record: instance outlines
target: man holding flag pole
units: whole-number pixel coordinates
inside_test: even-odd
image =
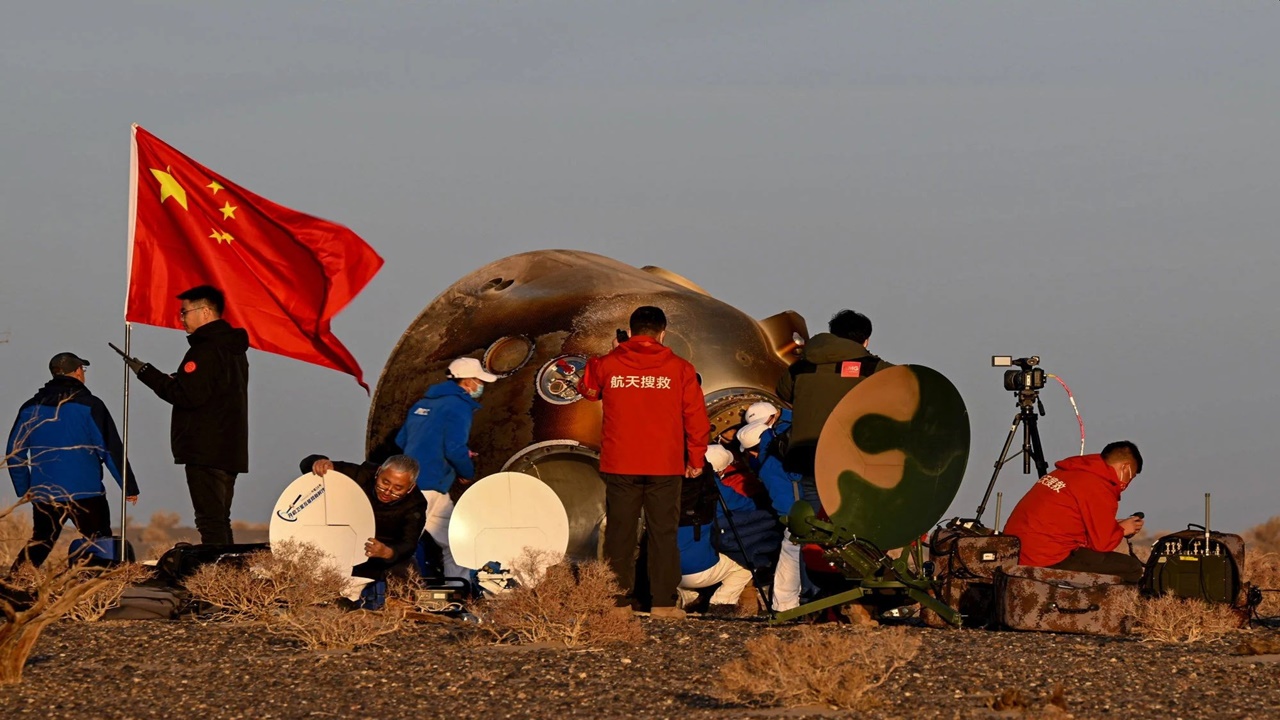
[[[202,543],[231,543],[229,512],[236,474],[247,471],[247,346],[350,373],[368,391],[357,361],[330,330],[331,319],[363,289],[384,263],[377,253],[349,228],[280,206],[229,181],[134,124],[132,131],[131,177],[125,362],[157,395],[173,405],[171,439],[175,462],[185,466]],[[186,330],[191,347],[178,370],[170,376],[129,355],[133,322]],[[129,377],[125,374],[123,431],[127,465]]]

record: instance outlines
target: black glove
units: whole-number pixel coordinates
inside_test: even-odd
[[[136,358],[130,357],[124,357],[124,362],[137,376],[148,364]]]

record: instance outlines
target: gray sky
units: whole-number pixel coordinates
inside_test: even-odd
[[[758,318],[794,308],[818,331],[841,306],[865,311],[877,324],[871,347],[891,361],[928,364],[952,378],[968,402],[974,431],[970,470],[952,513],[973,513],[1015,410],[990,354],[1037,355],[1077,393],[1093,452],[1120,436],[1139,443],[1148,464],[1121,504],[1163,529],[1202,519],[1203,492],[1214,492],[1215,526],[1238,531],[1280,512],[1271,458],[1279,411],[1269,390],[1277,352],[1276,119],[1280,106],[1280,6],[1273,2],[1136,2],[644,3],[26,3],[7,9],[0,31],[0,320],[0,410],[8,418],[47,378],[48,357],[68,349],[92,359],[89,383],[120,419],[121,369],[105,343],[122,339],[130,123],[136,122],[197,160],[271,200],[352,226],[388,260],[385,268],[333,326],[373,380],[411,319],[455,279],[492,260],[532,249],[567,247],[673,269]],[[309,451],[358,460],[369,399],[346,375],[254,351],[251,355],[251,472],[238,481],[234,517],[265,522],[272,502]],[[167,445],[168,407],[135,383],[132,450],[144,496],[135,515],[171,508],[190,520],[190,502]],[[1079,438],[1067,398],[1055,384],[1046,389],[1042,432],[1050,461],[1076,452]],[[137,326],[135,353],[162,368],[174,368],[187,346],[180,332]],[[1000,474],[1008,510],[1031,481],[1017,464]]]

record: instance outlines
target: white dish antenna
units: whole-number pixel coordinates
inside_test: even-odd
[[[350,477],[331,469],[322,477],[311,473],[301,476],[288,485],[275,505],[269,527],[269,540],[272,545],[289,540],[311,544],[319,548],[341,572],[349,576],[353,567],[365,561],[364,543],[375,535],[375,521],[371,503],[362,488]]]
[[[555,491],[536,478],[523,473],[500,472],[481,479],[466,491],[458,501],[450,519],[449,532],[450,549],[454,559],[462,567],[478,570],[490,562],[499,562],[503,568],[510,568],[515,560],[522,556],[526,548],[555,555],[555,562],[566,553],[569,539],[569,522],[565,508]]]

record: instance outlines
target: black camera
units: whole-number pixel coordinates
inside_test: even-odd
[[[1045,386],[1047,375],[1042,368],[1037,367],[1040,361],[1039,355],[1023,358],[1014,358],[1010,356],[992,356],[992,367],[1009,367],[1016,366],[1021,369],[1006,371],[1004,375],[1004,386],[1007,391],[1016,392],[1038,391]]]

